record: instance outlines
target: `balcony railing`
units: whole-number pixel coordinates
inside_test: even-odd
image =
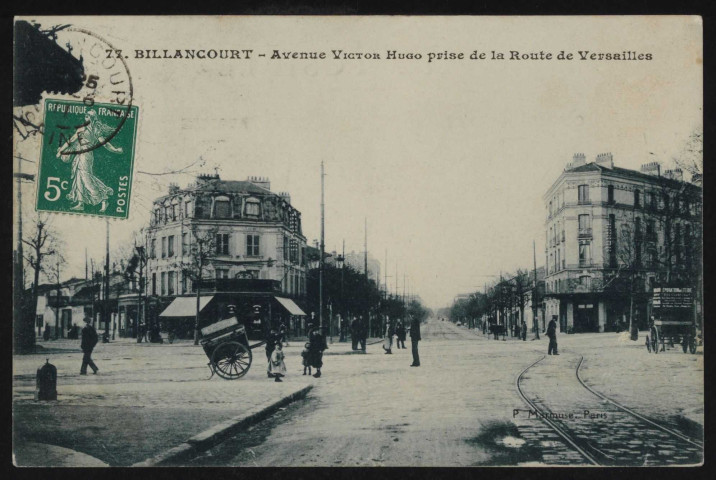
[[[578,237],[581,238],[591,238],[592,236],[592,228],[579,228],[578,233]]]
[[[277,280],[259,279],[203,279],[200,282],[202,291],[233,292],[281,292],[281,282]],[[196,291],[196,281],[192,286],[192,292]]]

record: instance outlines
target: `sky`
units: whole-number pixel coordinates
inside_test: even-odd
[[[532,267],[535,241],[538,267],[544,264],[544,194],[576,152],[584,152],[589,162],[599,153],[612,152],[616,166],[638,169],[641,164],[657,160],[668,166],[680,154],[690,134],[702,126],[702,43],[699,17],[554,17],[312,18],[65,17],[34,19],[45,25],[69,23],[99,34],[130,57],[125,60],[133,80],[134,102],[140,113],[130,219],[111,222],[111,250],[126,248],[140,229],[148,224],[152,199],[165,194],[171,181],[186,187],[196,173],[219,173],[222,179],[242,180],[249,176],[270,177],[272,191],[288,191],[301,214],[308,243],[320,237],[321,161],[325,166],[325,212],[326,250],[363,250],[365,220],[370,254],[384,264],[387,251],[389,284],[393,289],[396,264],[401,287],[404,274],[413,291],[430,307],[448,306],[457,294],[479,290],[501,273]],[[50,222],[66,245],[67,275],[84,276],[85,252],[99,262],[105,249],[104,220],[56,213]],[[510,60],[427,60],[427,52],[463,52],[467,58],[475,50],[491,55],[491,51],[548,52],[624,52],[652,53],[652,61]],[[135,49],[253,49],[252,58],[237,60],[137,59]],[[326,60],[270,60],[273,50],[327,52]],[[333,60],[331,50],[379,53],[381,60]],[[30,160],[39,158],[37,144],[16,141],[16,153]],[[24,218],[32,218],[35,186],[24,185]],[[386,60],[388,50],[423,54],[420,60]],[[190,172],[174,175],[147,175],[175,170],[194,164]],[[32,173],[38,163],[24,162],[23,170]]]

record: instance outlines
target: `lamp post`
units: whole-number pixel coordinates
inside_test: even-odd
[[[345,258],[344,254],[345,248],[345,241],[343,241],[343,253],[336,258],[336,263],[341,273],[340,305],[339,324],[339,342],[346,342],[345,334],[344,315],[345,315],[344,308],[344,266]]]

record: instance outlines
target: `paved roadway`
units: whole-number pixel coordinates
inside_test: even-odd
[[[433,319],[422,327],[421,368],[411,368],[410,341],[405,350],[393,350],[393,355],[383,355],[379,344],[369,347],[367,355],[325,355],[324,377],[315,380],[316,387],[307,399],[287,408],[270,419],[212,449],[193,460],[191,465],[276,466],[461,466],[482,465],[587,464],[586,460],[539,420],[528,419],[523,413],[514,418],[513,409],[526,409],[514,382],[521,371],[543,355],[547,345],[547,340],[521,342],[513,339],[494,341],[477,332]],[[590,409],[599,413],[598,400],[579,387],[574,373],[576,350],[589,352],[591,359],[602,358],[606,347],[622,350],[629,348],[633,356],[650,358],[635,345],[615,345],[615,333],[590,336],[560,336],[561,357],[548,357],[528,376],[527,390],[554,411]],[[633,451],[628,458],[617,458],[632,466],[639,461],[638,431],[626,433]],[[659,359],[680,365],[695,358],[672,355]],[[596,429],[594,435],[610,435],[625,425],[619,424],[605,430]],[[582,422],[580,428],[602,427],[609,422]],[[299,367],[289,365],[289,375],[300,375]],[[692,454],[688,459],[677,459],[677,463],[694,463]],[[692,383],[700,381],[698,375],[684,380]],[[698,396],[688,400],[698,407]],[[627,372],[624,382],[634,382]],[[693,369],[693,364],[684,364],[683,369]]]
[[[479,334],[446,322],[433,320],[422,327],[421,368],[411,368],[410,340],[406,342],[406,349],[393,349],[393,355],[383,354],[379,344],[369,347],[367,355],[325,355],[323,376],[307,399],[267,421],[211,450],[194,461],[194,465],[294,466],[379,466],[413,465],[436,466],[518,463],[538,460],[538,456],[504,445],[501,440],[517,433],[510,419],[511,409],[522,405],[514,390],[513,373],[524,361],[517,360],[514,354],[518,342],[491,341]],[[519,349],[530,358],[535,356],[533,344],[519,342]],[[506,367],[495,369],[484,364],[486,356]],[[491,412],[488,416],[475,412]]]

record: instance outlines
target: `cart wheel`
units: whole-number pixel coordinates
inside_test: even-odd
[[[238,379],[247,373],[250,367],[252,359],[251,350],[239,342],[231,341],[223,343],[216,347],[212,355],[211,362],[217,375],[228,380]]]
[[[696,344],[696,340],[695,336],[691,335],[689,337],[689,350],[691,354],[695,354],[697,345]]]
[[[651,340],[649,334],[646,335],[646,340],[645,342],[647,351],[648,351],[650,354],[652,349],[651,346]]]
[[[652,328],[651,332],[651,336],[652,344],[651,343],[653,353],[658,354],[659,352],[659,336],[658,331],[656,328]]]

